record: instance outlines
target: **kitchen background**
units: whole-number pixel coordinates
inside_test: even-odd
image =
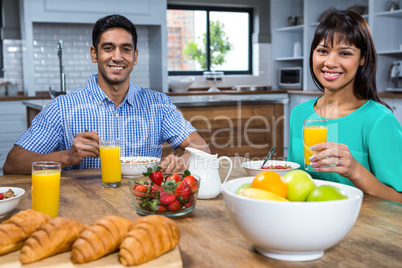
[[[344,9],[356,4],[370,7],[369,13],[366,17],[377,40],[376,46],[380,53],[379,78],[382,97],[394,110],[395,115],[402,123],[402,100],[397,93],[386,93],[385,89],[390,73],[390,67],[393,61],[402,59],[402,51],[397,50],[402,41],[399,28],[402,23],[401,9],[389,12],[389,0],[363,0],[359,1],[333,0],[204,0],[200,1],[192,0],[116,0],[112,2],[105,0],[18,0],[1,0],[2,14],[2,31],[4,75],[0,82],[8,81],[16,85],[20,96],[12,99],[2,96],[0,90],[0,169],[13,143],[27,127],[26,107],[21,103],[26,99],[41,98],[38,94],[47,93],[49,88],[60,90],[59,61],[57,54],[57,42],[63,39],[67,92],[76,89],[84,85],[91,74],[97,72],[97,67],[90,59],[91,34],[93,23],[102,16],[113,13],[125,14],[137,25],[139,57],[131,77],[134,84],[168,93],[168,81],[166,51],[166,4],[238,7],[253,9],[252,57],[253,61],[253,73],[249,75],[237,75],[225,76],[219,87],[228,88],[238,85],[264,85],[278,91],[278,68],[299,66],[307,71],[308,43],[315,26],[316,18],[324,11],[332,7]],[[303,74],[305,88],[300,91],[289,91],[280,97],[284,105],[284,116],[285,120],[283,134],[285,157],[287,145],[287,118],[292,107],[321,94],[310,87],[309,74]],[[296,25],[291,27],[287,24],[289,16],[300,16],[304,14],[305,25]],[[302,55],[298,58],[286,53],[293,53],[293,43],[300,41],[302,48]],[[201,76],[196,76],[192,88],[202,88],[209,87]]]

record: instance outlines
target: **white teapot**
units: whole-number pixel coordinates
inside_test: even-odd
[[[212,155],[200,150],[190,147],[185,148],[190,154],[190,161],[188,169],[191,173],[199,176],[201,181],[200,182],[200,188],[198,194],[198,199],[205,199],[214,198],[218,196],[222,190],[222,186],[221,179],[219,173],[219,164],[221,160],[226,159],[230,165],[228,173],[224,181],[225,183],[228,178],[231,172],[233,165],[232,161],[228,156],[223,156],[218,158],[218,155]]]

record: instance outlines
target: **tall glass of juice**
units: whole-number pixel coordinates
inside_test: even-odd
[[[100,155],[101,163],[102,185],[105,187],[118,187],[121,183],[121,171],[120,148],[120,140],[100,140]]]
[[[304,129],[303,133],[304,141],[304,168],[307,170],[314,170],[309,164],[312,162],[308,159],[313,155],[316,154],[318,151],[311,150],[310,147],[317,144],[322,143],[327,141],[327,120],[321,119],[309,119],[304,121]]]
[[[45,161],[43,162],[36,162],[32,163],[32,207],[35,211],[39,211],[47,214],[52,217],[58,216],[59,200],[60,186],[61,164],[56,162]]]

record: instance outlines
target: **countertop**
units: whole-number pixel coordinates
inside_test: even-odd
[[[279,92],[272,93],[260,92],[253,92],[238,94],[231,94],[226,92],[218,94],[206,94],[205,92],[202,94],[186,94],[188,95],[180,94],[168,94],[175,105],[179,107],[198,106],[230,105],[240,102],[245,103],[251,103],[255,104],[264,103],[281,103],[285,104],[289,101],[288,96],[286,92],[281,91]],[[33,100],[27,100],[23,101],[23,104],[30,108],[38,110],[41,110],[52,100],[48,99],[35,99]]]
[[[211,106],[219,104],[220,105],[229,105],[237,102],[250,103],[282,103],[284,104],[289,102],[289,95],[293,94],[306,95],[323,95],[321,91],[283,90],[246,91],[223,90],[225,91],[217,92],[195,91],[180,93],[174,93],[170,92],[166,94],[171,98],[173,103],[179,107],[192,106]],[[33,109],[41,110],[52,100],[50,99],[39,96],[33,97],[27,97],[19,96],[17,97],[1,97],[0,101],[13,100],[23,100],[23,104]],[[380,98],[402,98],[402,93],[397,93],[386,92],[382,93],[379,93]]]

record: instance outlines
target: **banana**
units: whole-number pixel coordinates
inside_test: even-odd
[[[245,188],[247,189],[243,189],[237,194],[239,195],[251,198],[267,200],[282,201],[290,201],[286,199],[273,193],[256,188]]]

